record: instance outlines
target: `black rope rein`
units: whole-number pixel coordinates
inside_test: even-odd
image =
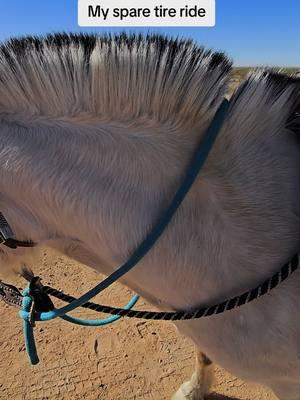
[[[255,288],[240,295],[227,300],[221,303],[208,307],[197,309],[192,311],[164,312],[128,310],[126,309],[97,304],[90,302],[85,303],[82,307],[98,312],[132,318],[136,318],[150,320],[184,320],[197,319],[203,317],[219,314],[236,308],[251,302],[267,294],[290,276],[294,272],[298,269],[299,263],[299,255],[297,254],[291,259],[289,263],[285,264],[280,271],[275,274],[263,283]],[[69,303],[73,302],[75,298],[49,286],[43,286],[43,291],[47,294]]]

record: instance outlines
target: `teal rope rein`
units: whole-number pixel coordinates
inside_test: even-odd
[[[183,180],[168,207],[149,233],[132,255],[127,262],[126,262],[109,276],[89,291],[71,303],[63,307],[46,312],[35,312],[34,309],[33,299],[28,288],[23,293],[24,297],[22,309],[19,316],[24,320],[24,333],[26,349],[32,364],[37,364],[39,360],[37,354],[34,338],[33,329],[36,321],[48,321],[60,317],[69,322],[87,326],[99,326],[116,321],[121,316],[113,316],[104,320],[93,320],[95,321],[82,320],[66,315],[68,313],[81,306],[100,293],[119,279],[137,265],[140,260],[150,251],[169,224],[197,177],[206,160],[222,126],[229,109],[230,102],[226,99],[224,99],[213,118],[211,123],[201,141],[192,161],[187,170]],[[129,310],[137,301],[139,296],[134,296],[127,306]]]

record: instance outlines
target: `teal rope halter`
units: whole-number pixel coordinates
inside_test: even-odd
[[[29,357],[31,364],[34,365],[38,364],[39,360],[36,347],[33,330],[34,324],[30,317],[31,316],[35,315],[32,313],[34,305],[32,295],[31,297],[29,286],[23,290],[22,312],[20,310],[20,315],[23,320],[24,326],[24,333],[25,345],[26,351]],[[65,315],[60,317],[68,322],[79,325],[84,326],[93,326],[95,327],[107,325],[117,321],[122,317],[118,315],[113,315],[109,317],[103,319],[87,320],[74,317],[67,315]],[[139,295],[134,295],[127,305],[123,308],[129,310],[136,304],[139,299]]]
[[[229,101],[225,98],[214,116],[212,121],[199,145],[194,157],[187,170],[184,178],[168,207],[149,233],[132,255],[127,262],[126,262],[109,276],[89,291],[71,303],[63,307],[46,312],[34,312],[33,301],[28,288],[24,290],[24,297],[22,309],[19,314],[24,321],[24,332],[26,349],[32,364],[36,364],[39,362],[34,340],[33,329],[35,321],[48,321],[55,318],[60,317],[69,322],[87,326],[98,326],[113,322],[120,318],[120,316],[113,316],[104,320],[82,320],[65,315],[88,302],[92,298],[104,290],[119,279],[137,265],[140,260],[150,251],[165,230],[193,184],[206,160],[221,128],[229,108]],[[131,309],[138,299],[135,295],[127,305],[128,309]]]

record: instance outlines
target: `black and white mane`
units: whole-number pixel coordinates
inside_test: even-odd
[[[126,121],[142,118],[149,118],[170,124],[190,125],[209,116],[226,92],[231,68],[231,61],[222,53],[206,50],[190,40],[174,39],[157,35],[105,35],[101,36],[89,34],[53,34],[43,37],[30,36],[18,39],[12,39],[0,45],[0,112],[55,117],[75,118],[84,114],[93,114],[97,119]],[[240,89],[235,101],[244,103],[251,113],[256,106],[256,96],[262,93],[269,107],[281,97],[293,97],[292,92],[299,81],[296,77],[270,71],[257,71],[251,73]],[[294,106],[290,120],[295,120]]]

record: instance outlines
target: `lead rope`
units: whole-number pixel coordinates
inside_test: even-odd
[[[299,255],[297,254],[292,258],[290,262],[284,265],[281,270],[257,287],[238,296],[229,299],[225,301],[209,307],[204,307],[190,311],[168,312],[137,311],[131,309],[136,303],[138,299],[137,295],[134,296],[125,308],[117,308],[88,302],[81,306],[95,311],[113,315],[109,318],[92,320],[81,319],[67,315],[60,317],[67,321],[78,325],[89,326],[102,326],[114,322],[122,317],[136,318],[150,320],[170,320],[174,321],[183,320],[197,319],[219,314],[234,309],[251,302],[269,293],[288,278],[291,274],[297,270],[299,266]],[[32,364],[37,364],[39,361],[36,349],[33,332],[34,324],[24,319],[24,330],[26,350]],[[43,294],[52,296],[69,303],[73,302],[75,298],[62,292],[48,286],[41,286],[40,290]],[[24,312],[33,314],[34,298],[29,287],[23,291],[23,301],[21,314]]]
[[[199,308],[191,311],[167,312],[155,312],[143,310],[139,311],[126,308],[119,308],[96,304],[89,302],[81,306],[95,311],[122,317],[136,318],[150,320],[170,320],[174,321],[196,319],[213,315],[216,315],[239,307],[249,303],[269,293],[283,282],[299,268],[299,254],[297,254],[276,273],[271,277],[258,286],[240,295],[233,297],[222,302],[211,306]],[[47,294],[69,303],[74,301],[74,297],[67,295],[62,292],[48,286],[44,286],[43,289]],[[80,325],[86,325],[86,320],[80,320],[76,319]],[[93,326],[90,323],[94,320],[88,320],[90,326]],[[74,322],[71,317],[70,322]]]

